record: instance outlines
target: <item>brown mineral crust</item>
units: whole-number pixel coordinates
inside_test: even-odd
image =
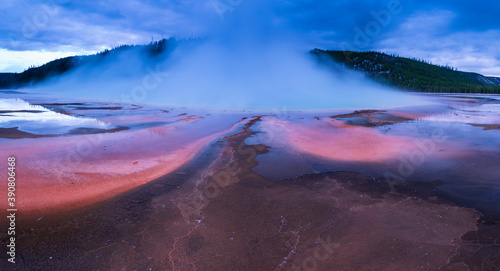
[[[177,121],[185,121],[187,122],[199,119],[203,119],[203,117],[196,116],[194,115],[189,115],[191,116],[186,116],[188,117],[180,119]]]
[[[255,162],[236,150],[233,157],[240,165],[232,185],[221,187],[219,193],[212,198],[202,197],[195,188],[195,193],[182,197],[199,199],[194,206],[197,217],[185,217],[186,222],[178,224],[174,222],[164,227],[178,234],[179,238],[173,238],[169,255],[157,255],[161,263],[169,263],[178,270],[213,270],[222,269],[257,270],[291,270],[299,265],[302,271],[316,265],[317,270],[420,270],[423,265],[426,270],[435,270],[445,263],[455,249],[453,241],[469,230],[474,230],[478,214],[472,210],[455,207],[441,203],[430,203],[418,198],[391,192],[387,184],[382,194],[372,190],[362,193],[373,179],[358,173],[341,172],[306,176],[274,183],[252,172]],[[241,144],[244,133],[225,138],[234,151]],[[266,148],[256,145],[239,148],[245,150],[252,149],[259,153],[264,153]],[[149,226],[143,233],[150,235],[155,231]],[[148,255],[155,255],[156,249],[148,250]],[[313,257],[320,254],[321,261]],[[323,241],[329,246],[321,247]],[[162,217],[157,213],[153,217]]]
[[[330,118],[338,119],[342,121],[346,124],[355,126],[372,127],[390,125],[397,123],[413,120],[414,118],[406,116],[400,116],[396,114],[389,113],[384,110],[361,110],[352,112],[354,113],[331,116]]]
[[[500,125],[492,124],[468,124],[474,127],[479,127],[484,129],[482,130],[500,130]]]
[[[305,175],[275,183],[252,171],[259,162],[255,160],[256,156],[267,152],[268,147],[263,145],[246,145],[245,140],[256,133],[250,129],[261,119],[254,116],[241,131],[224,138],[224,145],[218,152],[219,157],[201,157],[179,169],[182,174],[169,174],[141,187],[103,203],[81,215],[59,220],[47,218],[32,222],[20,235],[19,251],[23,267],[27,270],[43,265],[49,270],[68,270],[75,266],[84,266],[89,270],[366,270],[460,270],[465,267],[471,270],[491,270],[498,265],[498,242],[494,232],[478,229],[476,223],[480,215],[473,210],[454,206],[433,194],[434,189],[439,183],[397,183],[392,187],[386,182],[355,172],[331,172]]]
[[[0,128],[0,138],[16,139],[25,138],[36,138],[43,137],[42,135],[38,135],[22,131],[19,130],[18,127],[15,127],[11,128]]]

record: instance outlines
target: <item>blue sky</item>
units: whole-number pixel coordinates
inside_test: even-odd
[[[500,3],[495,1],[433,1],[387,0],[381,1],[363,0],[349,1],[345,0],[331,1],[289,0],[201,0],[139,1],[27,0],[3,0],[0,4],[0,72],[19,72],[31,65],[38,65],[63,56],[92,53],[123,44],[141,44],[162,38],[175,37],[181,38],[206,37],[222,32],[231,27],[232,31],[240,29],[240,34],[253,36],[257,39],[277,38],[284,33],[294,36],[296,41],[300,41],[305,50],[314,48],[331,49],[376,50],[429,60],[434,63],[456,67],[462,70],[478,72],[487,75],[500,76],[500,20],[498,14]]]

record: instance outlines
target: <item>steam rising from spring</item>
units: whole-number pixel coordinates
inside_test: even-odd
[[[196,46],[181,46],[164,61],[154,69],[156,74],[151,74],[151,68],[132,73],[126,69],[144,65],[145,60],[139,54],[122,58],[112,64],[93,67],[97,72],[82,71],[73,73],[66,79],[47,87],[47,91],[73,95],[118,101],[128,100],[139,102],[203,108],[260,110],[294,110],[348,108],[373,108],[413,104],[416,97],[377,85],[364,78],[361,74],[338,67],[334,69],[320,65],[309,54],[300,36],[295,34],[287,25],[286,19],[273,15],[272,5],[264,1],[244,2],[225,17],[223,22],[212,23],[213,32],[202,42],[196,42]]]

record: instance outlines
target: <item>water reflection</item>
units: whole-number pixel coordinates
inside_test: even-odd
[[[0,128],[17,128],[21,131],[39,135],[58,134],[65,134],[76,128],[105,129],[109,129],[114,128],[114,126],[96,119],[83,117],[76,117],[55,112],[39,105],[32,105],[25,101],[20,99],[0,99]]]

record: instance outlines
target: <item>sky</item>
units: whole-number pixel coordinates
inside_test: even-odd
[[[447,65],[466,71],[477,72],[485,75],[500,76],[500,20],[498,16],[500,1],[475,1],[385,0],[381,1],[367,0],[337,0],[333,1],[289,0],[184,0],[134,1],[112,0],[107,1],[59,0],[2,0],[0,4],[0,72],[20,72],[32,65],[41,65],[51,60],[72,55],[90,54],[124,44],[143,44],[163,38],[185,38],[208,37],[231,27],[241,30],[240,35],[254,35],[256,39],[265,39],[278,33],[293,37],[305,51],[315,48],[328,49],[344,49],[361,51],[372,50],[427,60],[435,64]]]

